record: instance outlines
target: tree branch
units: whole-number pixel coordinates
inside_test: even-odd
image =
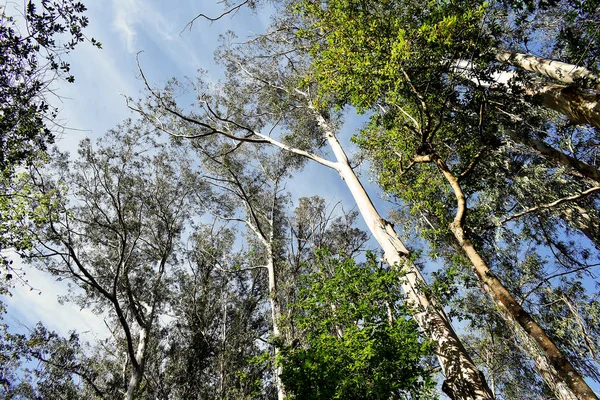
[[[539,210],[548,209],[559,205],[566,202],[573,201],[579,199],[596,192],[600,191],[600,186],[596,186],[578,194],[562,198],[549,203],[529,208],[523,211],[503,219],[497,224],[498,226],[503,224],[507,222],[525,215]]]

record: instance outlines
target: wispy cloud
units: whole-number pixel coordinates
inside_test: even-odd
[[[136,44],[135,40],[136,38],[136,26],[139,21],[139,5],[137,0],[113,0],[114,16],[114,21],[113,26],[121,37],[127,48],[128,52],[132,53],[135,52]]]
[[[18,285],[11,290],[12,296],[4,299],[10,312],[8,323],[14,329],[20,331],[33,328],[38,321],[42,321],[46,327],[64,336],[68,335],[69,331],[75,330],[88,340],[107,337],[109,332],[105,325],[101,316],[96,315],[89,310],[83,309],[72,303],[59,304],[58,300],[59,296],[63,296],[68,292],[65,284],[57,281],[49,275],[27,266],[22,266],[27,273],[27,279],[35,290],[30,290],[27,286]],[[21,267],[20,260],[15,260],[17,269]]]

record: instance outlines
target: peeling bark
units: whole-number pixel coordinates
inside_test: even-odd
[[[513,63],[509,56],[497,58],[499,60],[551,78],[561,83],[538,83],[520,84],[526,94],[532,97],[545,107],[566,116],[573,125],[582,125],[586,124],[600,129],[600,78],[590,73],[586,74],[582,72],[580,67],[554,61],[541,59],[534,56],[522,55],[514,60],[521,60],[525,57],[530,57],[530,62]],[[473,66],[470,61],[458,60],[451,67],[451,71],[458,73],[479,86],[489,88],[509,89],[508,82],[519,83],[515,81],[517,75],[515,71],[506,71],[495,73],[487,80],[479,79],[473,71]],[[562,69],[552,72],[550,66],[560,63]],[[534,60],[542,60],[539,67],[534,66]],[[592,87],[589,91],[590,81]],[[578,86],[583,83],[582,87]]]
[[[531,95],[538,99],[543,106],[567,116],[571,123],[575,125],[582,125],[587,124],[600,129],[600,95],[593,93],[588,93],[576,87],[553,84],[546,84],[526,91],[526,93]]]

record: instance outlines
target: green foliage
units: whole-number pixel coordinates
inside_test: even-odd
[[[10,251],[21,255],[33,247],[35,239],[35,230],[48,221],[56,204],[56,195],[55,191],[42,192],[38,186],[35,177],[37,165],[32,167],[27,171],[22,171],[14,174],[10,177],[0,178],[0,187],[4,188],[4,193],[0,194],[0,249],[3,253],[0,257],[0,286],[6,285],[10,286],[23,277],[20,271],[13,268],[13,261],[9,258]],[[45,160],[45,157],[40,156],[40,160]]]
[[[280,362],[283,366],[282,380],[288,392],[300,399],[373,399],[408,398],[431,398],[432,380],[422,361],[423,357],[431,354],[431,346],[420,339],[415,322],[408,317],[408,312],[401,304],[402,300],[399,296],[401,273],[379,267],[373,254],[369,254],[365,265],[357,265],[353,259],[334,257],[324,251],[318,257],[319,269],[305,277],[299,297],[292,307],[296,311],[295,323],[303,336],[301,340],[282,349]]]
[[[19,167],[35,168],[47,161],[47,147],[54,142],[54,132],[50,129],[52,119],[56,117],[57,111],[47,100],[49,83],[55,79],[63,79],[71,83],[75,79],[70,73],[70,64],[62,60],[62,56],[70,52],[80,43],[86,40],[83,31],[89,22],[85,14],[86,8],[81,2],[74,0],[42,0],[26,2],[21,21],[6,12],[13,4],[0,5],[0,236],[0,271],[5,274],[4,279],[9,278],[15,274],[5,253],[7,249],[21,251],[31,246],[31,235],[18,226],[25,219],[40,222],[44,202],[36,192],[32,182],[23,172],[17,172]],[[91,38],[92,45],[101,48],[101,43]]]
[[[59,77],[73,83],[74,78],[70,73],[70,65],[60,58],[86,39],[82,30],[87,27],[89,20],[84,15],[86,8],[81,2],[74,0],[58,1],[42,0],[38,2],[27,1],[23,17],[28,29],[22,32],[13,16],[7,14],[6,6],[0,6],[0,81],[0,173],[7,174],[23,162],[36,157],[39,151],[45,151],[48,144],[53,142],[54,136],[47,124],[47,119],[56,117],[56,111],[45,99],[49,79]],[[101,43],[93,39],[92,44],[101,48]],[[68,39],[62,43],[58,42],[57,37]]]
[[[337,0],[325,2],[307,0],[300,3],[298,9],[308,22],[304,35],[314,35],[316,39],[312,51],[315,60],[313,77],[318,83],[322,93],[336,93],[338,104],[350,103],[362,110],[369,109],[374,102],[383,99],[393,99],[410,87],[406,74],[416,68],[424,74],[437,74],[444,59],[457,58],[470,53],[481,47],[482,43],[490,44],[491,40],[478,28],[485,15],[486,5],[476,1],[442,2],[379,1]]]

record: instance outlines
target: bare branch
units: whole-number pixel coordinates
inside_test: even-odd
[[[246,0],[225,11],[217,17],[209,17],[204,14],[199,14],[190,21],[185,26],[180,33],[180,35],[187,29],[191,30],[195,21],[201,18],[205,19],[211,22],[211,23],[216,21],[231,13],[235,13],[245,5],[247,4],[251,4],[252,0]]]
[[[596,186],[587,190],[575,195],[565,197],[554,201],[550,203],[544,204],[538,206],[532,207],[523,211],[503,219],[497,224],[498,226],[503,224],[514,219],[521,217],[525,215],[539,210],[548,209],[559,205],[566,202],[577,200],[593,193],[600,191],[600,186]]]

